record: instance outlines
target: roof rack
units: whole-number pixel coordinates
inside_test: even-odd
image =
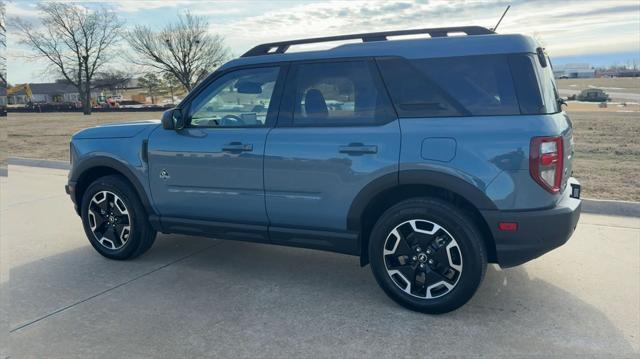
[[[463,26],[461,27],[454,27],[432,28],[405,30],[365,33],[324,37],[305,39],[268,43],[256,46],[245,53],[240,57],[247,57],[272,54],[281,54],[286,52],[291,45],[295,45],[328,42],[355,39],[362,39],[363,42],[382,41],[386,41],[388,36],[397,36],[419,34],[428,34],[432,37],[447,37],[449,33],[464,33],[468,35],[477,35],[494,34],[495,32],[486,28],[478,26]]]

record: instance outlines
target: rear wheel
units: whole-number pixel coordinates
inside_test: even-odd
[[[484,244],[480,233],[472,221],[456,207],[442,200],[429,198],[418,198],[404,201],[388,209],[377,222],[372,232],[369,245],[370,261],[373,273],[377,281],[387,295],[400,304],[410,309],[433,314],[444,313],[458,308],[468,301],[476,291],[485,273],[487,260]]]
[[[102,255],[111,259],[127,259],[136,257],[147,251],[155,240],[156,232],[149,224],[143,207],[135,192],[124,178],[116,174],[99,178],[89,185],[82,198],[81,215],[85,232],[92,246]]]

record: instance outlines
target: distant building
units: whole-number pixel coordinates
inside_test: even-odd
[[[7,99],[9,104],[45,103],[74,103],[80,101],[80,96],[75,86],[60,81],[53,83],[36,83],[17,85],[9,89]],[[99,94],[99,90],[92,90],[91,97],[96,98]]]
[[[608,77],[612,78],[617,77],[640,77],[640,70],[636,69],[618,68],[612,68],[614,69],[609,69],[598,71],[597,74],[598,77]]]
[[[570,64],[560,65],[554,66],[553,70],[555,78],[591,78],[595,77],[595,70],[590,64],[586,63],[574,63]]]

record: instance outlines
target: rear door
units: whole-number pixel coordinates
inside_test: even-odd
[[[263,171],[263,158],[266,136],[277,115],[278,98],[284,70],[280,65],[235,70],[225,74],[215,80],[182,108],[188,122],[187,127],[179,131],[158,129],[150,137],[148,146],[150,173],[150,185],[154,202],[162,218],[163,225],[179,228],[195,228],[198,223],[217,222],[221,226],[231,222],[250,224],[265,228],[262,237],[266,239],[267,218],[264,202]]]
[[[386,175],[391,182],[397,179],[400,144],[400,127],[374,63],[368,59],[291,63],[277,125],[268,135],[265,153],[265,184],[266,206],[271,225],[270,234],[272,241],[350,252],[357,243],[357,238],[346,234],[349,208],[359,192],[375,179]]]

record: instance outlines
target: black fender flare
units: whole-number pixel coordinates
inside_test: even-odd
[[[424,185],[442,188],[452,192],[462,197],[471,203],[479,210],[497,210],[495,204],[477,187],[471,183],[455,175],[432,170],[421,169],[419,170],[402,170],[398,172],[384,175],[371,182],[360,191],[353,201],[350,207],[347,218],[347,230],[360,232],[361,228],[361,217],[367,207],[376,196],[395,187],[407,185]]]
[[[104,167],[109,168],[121,174],[132,184],[148,215],[155,215],[156,213],[152,206],[147,194],[137,176],[122,162],[112,157],[104,156],[96,156],[85,160],[76,165],[74,165],[69,177],[69,182],[74,182],[79,183],[86,174],[93,169],[100,167]],[[76,198],[76,203],[79,205]]]

